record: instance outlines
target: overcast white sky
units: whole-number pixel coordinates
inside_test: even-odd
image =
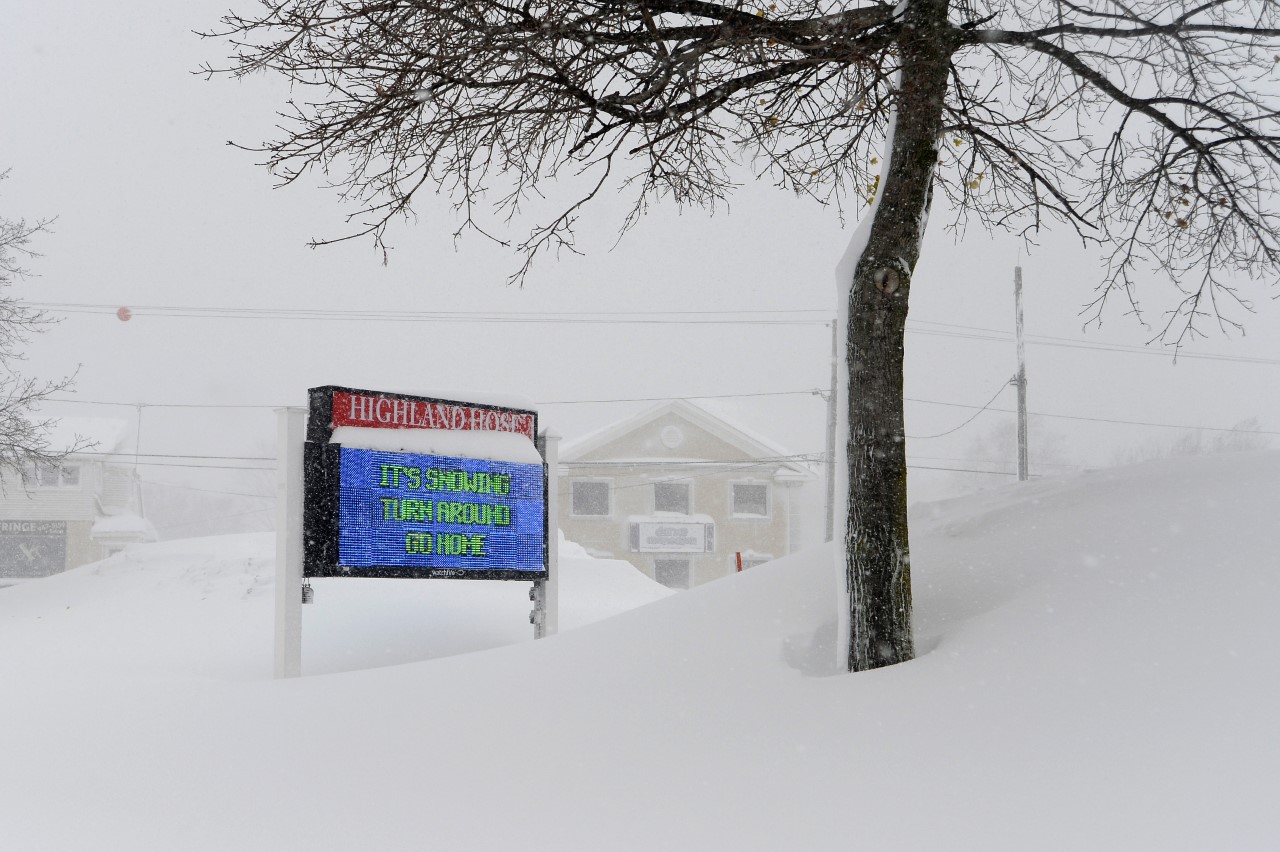
[[[474,236],[455,248],[447,200],[430,203],[412,225],[396,228],[390,266],[365,242],[310,251],[308,238],[343,234],[343,214],[334,195],[309,186],[276,191],[254,156],[224,144],[264,139],[287,92],[275,79],[206,81],[190,72],[225,55],[225,45],[191,34],[215,26],[227,2],[134,0],[108,6],[82,1],[18,5],[0,35],[0,169],[13,169],[0,188],[0,215],[58,218],[55,233],[39,238],[38,274],[16,291],[40,303],[132,306],[136,317],[125,324],[108,313],[73,313],[31,347],[28,371],[53,377],[80,368],[76,397],[85,401],[238,405],[303,404],[308,386],[327,384],[516,394],[537,402],[809,391],[829,383],[830,331],[822,324],[835,310],[832,274],[851,229],[830,210],[751,181],[716,215],[660,207],[611,251],[621,204],[601,204],[586,229],[590,256],[541,262],[522,290],[505,285],[515,257]],[[1222,427],[1257,416],[1262,429],[1280,431],[1280,308],[1274,287],[1248,284],[1258,314],[1245,318],[1249,336],[1211,337],[1186,351],[1266,361],[1214,360],[1047,345],[1028,346],[1031,410],[1080,417]],[[1014,371],[1012,272],[1021,243],[971,230],[960,244],[942,229],[948,211],[937,210],[913,288],[907,391],[910,399],[970,405],[984,404]],[[161,316],[145,306],[398,311],[491,311],[528,316],[550,312],[728,311],[811,311],[802,325],[323,321]],[[1078,310],[1099,278],[1097,260],[1062,235],[1045,235],[1041,247],[1024,256],[1027,332],[1088,344],[1142,345],[1151,334],[1117,311],[1101,330],[1082,331]],[[152,409],[144,414],[143,452],[259,455],[273,438],[271,414],[265,409]],[[825,403],[809,393],[714,400],[709,407],[799,453],[822,450]],[[1062,446],[1057,461],[1103,465],[1125,447],[1175,436],[1171,429],[1052,418],[1042,422]],[[914,464],[967,467],[972,441],[1010,416],[988,413],[948,437],[911,443]],[[540,406],[544,421],[569,438],[641,409],[646,402]],[[970,409],[912,401],[907,408],[909,435],[946,431],[971,415]],[[1153,320],[1176,296],[1167,282],[1151,279],[1143,301]],[[942,493],[948,474],[917,471],[916,497]],[[133,414],[128,408],[62,403],[51,414]],[[183,478],[187,469],[152,467],[147,479]],[[995,340],[956,325],[1005,332]],[[1010,388],[995,407],[1012,408]]]

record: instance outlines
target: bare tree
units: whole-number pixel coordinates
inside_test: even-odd
[[[50,447],[49,432],[54,420],[36,416],[39,405],[51,395],[71,387],[74,376],[56,380],[42,380],[24,376],[16,370],[16,363],[24,358],[24,350],[32,335],[41,331],[54,320],[44,312],[8,295],[6,291],[14,281],[29,274],[22,264],[39,256],[29,245],[37,234],[48,231],[53,220],[7,219],[0,215],[0,471],[9,470],[17,473],[27,482],[28,472],[59,464],[67,454],[90,448],[91,442],[76,437],[70,447]],[[7,179],[9,172],[0,172],[0,180]]]
[[[933,193],[945,195],[960,228],[971,220],[1025,234],[1056,223],[1105,248],[1109,259],[1090,309],[1099,321],[1111,301],[1140,314],[1136,270],[1151,264],[1184,290],[1179,305],[1156,322],[1158,340],[1179,346],[1208,322],[1230,327],[1249,306],[1234,282],[1277,269],[1277,120],[1278,0],[759,0],[754,4],[683,0],[262,0],[256,16],[228,15],[221,33],[233,43],[229,73],[273,72],[291,79],[297,95],[282,114],[282,136],[262,146],[267,165],[288,184],[313,168],[327,174],[354,209],[350,236],[369,235],[378,243],[423,187],[452,193],[465,227],[493,230],[478,217],[488,206],[509,215],[557,179],[577,194],[515,244],[527,263],[543,249],[574,248],[573,226],[584,205],[612,186],[631,192],[634,205],[624,229],[662,196],[681,204],[713,204],[732,190],[734,168],[747,162],[781,186],[847,208],[869,204],[847,271],[846,473],[848,510],[843,537],[849,596],[848,666],[859,671],[913,657],[902,398],[903,331],[911,285]]]

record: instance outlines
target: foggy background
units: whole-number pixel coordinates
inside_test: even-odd
[[[522,287],[507,285],[519,258],[476,234],[452,238],[459,223],[446,198],[421,197],[416,220],[392,227],[388,265],[367,239],[314,250],[306,242],[350,232],[335,192],[322,189],[323,176],[277,191],[256,155],[226,145],[267,140],[289,91],[279,79],[208,80],[192,72],[227,55],[225,42],[198,39],[191,31],[215,29],[227,3],[128,1],[110,6],[81,2],[23,4],[10,11],[0,41],[0,171],[0,216],[59,219],[33,246],[45,256],[28,264],[36,274],[12,291],[64,319],[29,347],[25,373],[52,378],[78,371],[75,390],[44,407],[45,415],[122,418],[130,422],[148,511],[163,538],[270,527],[275,406],[304,405],[306,388],[327,383],[390,390],[519,395],[538,407],[543,423],[571,440],[670,397],[687,398],[815,463],[824,449],[835,292],[833,273],[861,208],[838,212],[774,188],[744,167],[740,191],[715,213],[659,205],[614,247],[626,200],[616,195],[589,206],[581,230],[586,256],[542,257]],[[1169,350],[1145,346],[1179,296],[1168,281],[1152,275],[1140,295],[1149,329],[1113,303],[1099,329],[1079,314],[1101,277],[1098,256],[1065,233],[1040,234],[1034,246],[1007,235],[947,232],[954,211],[936,208],[913,285],[907,356],[907,425],[913,502],[1006,483],[1014,469],[1013,268],[1023,266],[1033,474],[1067,473],[1166,452],[1262,445],[1279,432],[1280,312],[1273,287],[1240,282],[1258,312],[1234,314],[1249,334],[1214,334],[1185,348],[1175,363]],[[1222,431],[1240,423],[1260,433],[1240,439]],[[992,408],[959,427],[999,391]],[[518,240],[528,224],[502,233]]]

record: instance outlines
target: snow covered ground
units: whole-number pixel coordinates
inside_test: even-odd
[[[0,591],[0,846],[15,850],[1257,850],[1280,848],[1280,733],[1280,556],[1280,453],[1181,459],[1020,485],[916,509],[913,533],[919,660],[855,676],[831,676],[835,578],[827,552],[808,552],[670,597],[620,563],[570,559],[565,571],[562,635],[531,642],[525,584],[329,580],[304,612],[304,679],[271,681],[271,537],[230,537],[143,546],[103,563]]]

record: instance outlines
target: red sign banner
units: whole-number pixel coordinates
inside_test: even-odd
[[[509,432],[523,435],[534,441],[535,416],[531,413],[465,405],[439,401],[412,400],[369,394],[334,392],[332,396],[332,426],[351,426],[381,428],[407,428]]]

